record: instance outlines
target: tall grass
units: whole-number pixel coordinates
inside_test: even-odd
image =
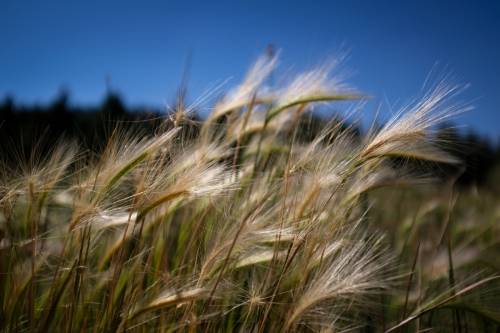
[[[494,256],[498,249],[498,212],[484,225],[471,216],[465,236],[454,220],[456,196],[451,182],[438,195],[428,189],[435,180],[414,161],[435,165],[461,163],[443,151],[432,131],[437,125],[459,111],[447,102],[459,89],[440,83],[421,100],[404,109],[382,127],[361,137],[344,122],[332,122],[309,143],[299,139],[298,130],[304,115],[317,105],[342,101],[354,103],[363,97],[331,75],[332,65],[301,74],[282,87],[266,87],[266,79],[273,71],[278,59],[260,57],[243,82],[218,101],[197,134],[189,133],[189,114],[182,108],[154,134],[116,127],[100,154],[81,150],[77,144],[62,141],[48,153],[16,166],[4,165],[1,170],[0,256],[0,331],[74,332],[182,331],[221,332],[357,331],[414,330],[434,327],[455,332],[499,329],[499,314],[495,308],[498,273],[498,259],[484,259],[488,271],[470,263],[486,253]],[[431,192],[408,203],[403,197],[391,197],[403,188],[408,196]],[[465,251],[469,256],[457,255],[456,250]]]

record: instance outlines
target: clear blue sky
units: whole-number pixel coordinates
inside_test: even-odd
[[[297,69],[310,67],[342,49],[351,51],[344,68],[352,73],[349,82],[360,90],[378,98],[380,102],[401,103],[416,95],[430,71],[436,67],[440,73],[452,72],[457,83],[470,83],[470,87],[460,98],[471,103],[477,108],[457,121],[498,140],[500,134],[500,1],[462,1],[458,0],[430,1],[270,1],[167,1],[142,1],[0,0],[0,97],[10,93],[21,103],[43,103],[51,100],[62,86],[69,88],[73,103],[92,104],[102,100],[105,89],[106,76],[110,78],[112,87],[121,92],[127,103],[160,106],[171,100],[181,78],[185,59],[191,52],[192,58],[189,86],[191,100],[216,82],[232,77],[234,84],[270,42],[282,51],[280,68],[285,70],[292,66]]]

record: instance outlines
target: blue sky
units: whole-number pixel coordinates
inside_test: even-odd
[[[0,97],[10,93],[21,103],[44,103],[54,98],[62,85],[71,91],[71,100],[77,104],[92,104],[102,101],[108,77],[112,87],[120,92],[128,103],[161,106],[172,100],[181,78],[185,60],[191,54],[191,65],[189,82],[190,98],[194,99],[206,89],[228,78],[232,78],[229,85],[236,82],[270,42],[282,51],[280,69],[284,71],[306,69],[342,51],[350,51],[343,68],[349,75],[348,83],[375,98],[373,103],[383,103],[383,110],[389,110],[389,105],[401,105],[418,94],[427,76],[433,69],[438,73],[452,74],[453,83],[471,84],[457,101],[470,102],[476,109],[458,118],[457,123],[480,131],[496,141],[500,135],[500,1],[439,1],[249,1],[138,1],[0,0]],[[374,106],[365,112],[373,112]]]

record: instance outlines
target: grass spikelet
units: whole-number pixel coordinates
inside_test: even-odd
[[[335,305],[326,312],[330,315],[321,319],[313,318],[311,325],[317,324],[322,320],[333,323],[339,319],[347,309],[351,309],[356,306],[366,306],[362,299],[374,295],[390,288],[386,270],[390,265],[391,258],[381,258],[380,245],[381,239],[373,238],[366,238],[362,241],[353,241],[343,244],[337,255],[326,256],[320,267],[313,275],[300,296],[293,306],[291,312],[287,317],[286,327],[289,328],[309,311],[323,303],[331,302]],[[327,252],[334,249],[328,248]]]
[[[264,82],[272,72],[278,63],[278,55],[271,56],[273,57],[263,56],[259,58],[248,72],[244,80],[240,85],[233,89],[217,104],[213,113],[210,117],[210,119],[216,119],[230,112],[248,105],[261,88]]]

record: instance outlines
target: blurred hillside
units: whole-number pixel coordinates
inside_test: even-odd
[[[53,143],[62,137],[79,141],[85,147],[92,151],[99,150],[118,122],[122,127],[152,133],[168,119],[168,114],[161,110],[144,107],[128,107],[117,92],[110,91],[99,105],[85,107],[71,105],[68,92],[62,91],[49,105],[25,105],[18,103],[11,97],[5,97],[0,103],[0,159],[9,163],[16,163],[21,159],[27,161],[34,151],[38,154],[42,154],[51,148]],[[460,134],[450,125],[438,130],[437,135],[453,155],[458,157],[465,163],[459,168],[433,164],[429,170],[446,178],[458,176],[457,183],[463,187],[475,186],[497,192],[500,182],[500,145],[492,143],[480,134],[470,131],[466,134]],[[299,138],[310,141],[325,125],[328,120],[309,113],[302,121],[299,130]],[[196,135],[196,125],[202,118],[193,112],[190,130]],[[355,134],[362,133],[360,128],[352,127]]]

